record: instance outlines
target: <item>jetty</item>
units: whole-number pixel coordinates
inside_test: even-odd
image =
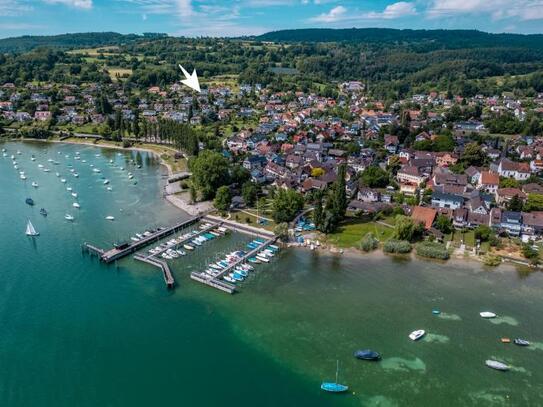
[[[116,244],[113,248],[106,251],[97,248],[87,243],[84,244],[89,252],[98,253],[101,251],[100,259],[107,264],[125,257],[159,240],[191,225],[197,223],[200,219],[199,215],[178,223],[172,226],[166,228],[162,228],[136,242],[128,242]]]
[[[229,273],[238,266],[246,262],[250,258],[255,256],[259,252],[277,240],[276,236],[269,237],[269,238],[256,248],[247,253],[236,261],[231,263],[225,268],[220,271],[216,276],[212,276],[204,272],[191,272],[191,279],[228,293],[233,294],[236,290],[236,286],[221,279],[223,276]]]
[[[134,255],[134,260],[138,260],[159,268],[160,268],[163,274],[164,280],[168,288],[173,288],[175,284],[174,278],[170,268],[166,262],[152,257],[151,255],[147,257],[139,254]]]

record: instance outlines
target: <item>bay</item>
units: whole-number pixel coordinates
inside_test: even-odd
[[[233,233],[171,263],[177,283],[176,290],[167,291],[159,271],[128,258],[108,267],[80,252],[84,241],[104,247],[158,225],[165,225],[187,217],[161,197],[166,174],[150,154],[73,145],[11,142],[0,145],[14,155],[20,170],[15,170],[9,156],[0,159],[0,406],[141,406],[176,403],[184,405],[376,405],[542,405],[543,373],[539,362],[543,354],[543,328],[540,322],[543,281],[542,273],[529,273],[506,266],[489,270],[477,263],[454,261],[445,264],[372,255],[359,256],[318,253],[301,250],[285,250],[269,265],[260,267],[242,286],[239,294],[230,296],[194,282],[188,276],[220,255],[244,246],[249,237]],[[350,393],[339,397],[320,392],[320,381],[334,378],[336,360],[340,360],[340,381],[350,386]],[[383,361],[367,364],[352,358],[353,351],[369,347],[382,353]],[[487,368],[483,362],[492,357],[513,365],[512,371],[504,374]],[[500,343],[500,337],[526,337],[534,343],[528,349]],[[42,235],[32,240],[23,234],[28,218]],[[414,329],[426,329],[429,335],[417,343],[406,337]],[[499,318],[490,321],[479,318],[479,311],[495,311]],[[75,209],[67,185],[77,192],[81,209]],[[66,212],[75,215],[73,224],[63,219]],[[46,219],[38,213],[41,206],[49,210]],[[36,206],[25,205],[25,198],[32,197]],[[108,178],[112,191],[107,191],[103,180]],[[19,171],[24,170],[28,180],[20,180]],[[439,316],[431,314],[434,307],[443,311]],[[70,174],[71,167],[79,173],[79,179]],[[116,217],[112,223],[104,218],[109,215]],[[37,165],[52,169],[47,173]],[[36,190],[30,182],[39,182]]]

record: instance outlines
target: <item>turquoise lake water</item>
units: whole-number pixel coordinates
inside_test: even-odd
[[[81,253],[81,242],[88,241],[103,247],[155,226],[167,224],[187,217],[162,199],[165,172],[149,154],[68,145],[33,143],[5,143],[9,156],[0,158],[0,406],[135,406],[166,405],[307,406],[500,405],[543,406],[543,325],[543,274],[503,267],[489,271],[477,263],[451,262],[444,264],[392,258],[376,254],[360,258],[286,249],[269,265],[263,266],[242,285],[239,295],[230,296],[193,282],[188,275],[226,252],[241,248],[249,238],[235,233],[217,240],[171,264],[177,283],[176,290],[168,291],[158,270],[128,258],[108,267]],[[322,394],[319,382],[334,378],[336,359],[340,361],[340,380],[350,386],[350,393],[339,396]],[[370,347],[382,353],[383,361],[367,364],[352,358],[353,351]],[[512,370],[504,374],[483,366],[489,357],[510,363]],[[499,343],[501,337],[526,337],[533,343],[528,349]],[[406,337],[414,329],[427,329],[428,336],[415,344]],[[33,240],[24,233],[28,218],[42,235]],[[498,313],[496,320],[482,320],[477,313],[486,309]],[[77,193],[81,209],[74,208],[68,185]],[[73,224],[63,219],[66,212],[75,216]],[[19,170],[14,170],[10,154],[15,154]],[[50,212],[46,219],[38,213],[42,206]],[[113,191],[107,191],[102,177],[108,178]],[[35,207],[24,204],[27,197],[34,198]],[[20,180],[20,170],[25,170],[27,181]],[[70,167],[79,173],[79,179],[70,174]],[[52,171],[47,173],[38,168],[39,163]],[[431,314],[435,307],[443,312],[438,316]],[[104,219],[109,215],[116,217],[113,222]],[[95,174],[89,164],[102,171]],[[82,160],[73,159],[78,150]],[[36,190],[30,182],[39,182]]]

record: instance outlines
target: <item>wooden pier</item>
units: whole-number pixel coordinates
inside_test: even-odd
[[[190,277],[194,280],[228,293],[233,294],[236,290],[236,285],[228,283],[221,279],[225,275],[233,270],[237,266],[246,262],[250,258],[255,256],[259,252],[269,245],[273,243],[278,239],[274,235],[256,248],[252,250],[236,261],[230,264],[217,275],[216,276],[212,276],[204,272],[192,272]]]
[[[134,255],[134,259],[141,261],[154,266],[160,268],[163,274],[164,280],[168,288],[173,288],[175,284],[175,280],[167,263],[166,262],[155,258],[149,257],[144,256],[139,254]]]
[[[147,256],[148,258],[155,257],[155,258],[160,255],[164,252],[170,249],[179,247],[199,236],[220,226],[219,224],[214,223],[210,223],[210,225],[204,228],[199,230],[197,233],[185,238],[178,243],[172,246],[168,247],[165,248],[153,254],[151,254]]]
[[[136,242],[129,242],[123,245],[118,246],[102,253],[100,257],[103,262],[110,263],[125,257],[130,254],[135,252],[152,243],[157,241],[199,221],[201,217],[197,216],[176,224],[170,227],[162,229]]]

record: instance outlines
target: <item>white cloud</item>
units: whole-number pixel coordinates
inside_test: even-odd
[[[337,6],[333,8],[327,13],[324,13],[311,19],[311,21],[316,22],[320,22],[327,23],[341,21],[345,19],[347,11],[346,7],[341,6]]]
[[[309,19],[310,22],[325,23],[345,22],[363,20],[385,20],[396,19],[408,16],[412,16],[418,14],[414,3],[401,1],[388,5],[382,12],[372,11],[368,12],[350,11],[346,8],[342,6],[336,6],[327,13],[324,13]]]
[[[64,5],[75,8],[84,9],[91,9],[93,6],[93,0],[41,0],[46,3],[51,4],[59,4]]]
[[[401,2],[394,3],[387,6],[382,13],[376,12],[378,13],[373,12],[367,13],[367,18],[386,19],[393,19],[400,18],[406,16],[412,15],[416,15],[417,13],[414,3],[401,1]]]
[[[32,8],[30,5],[21,3],[17,0],[0,0],[0,16],[17,16],[25,13],[32,10]]]
[[[447,0],[432,0],[427,11],[427,16],[431,18],[448,17],[463,15],[487,15],[496,20],[500,20],[510,18],[517,18],[524,21],[531,20],[538,20],[543,19],[543,0],[471,0],[467,1]]]

